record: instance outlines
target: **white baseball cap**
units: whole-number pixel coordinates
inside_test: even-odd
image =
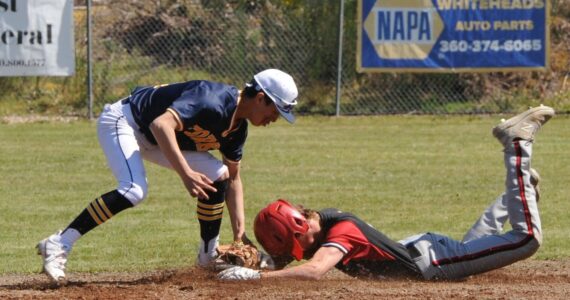
[[[277,69],[268,69],[254,75],[254,80],[257,85],[256,90],[262,90],[275,104],[282,117],[286,119],[290,123],[294,123],[295,119],[294,115],[292,113],[294,106],[297,105],[298,89],[293,79],[289,74]]]

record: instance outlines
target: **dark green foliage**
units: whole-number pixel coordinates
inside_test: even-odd
[[[338,29],[340,1],[294,0],[228,0],[186,1],[164,0],[160,1],[135,1],[105,2],[94,7],[93,22],[94,57],[93,62],[95,114],[107,103],[123,97],[136,85],[150,85],[194,79],[208,79],[226,82],[240,87],[256,72],[269,67],[285,69],[297,79],[301,96],[298,112],[308,114],[335,114],[335,105],[338,56]],[[557,107],[559,111],[570,111],[570,82],[568,67],[570,63],[570,1],[552,1],[551,32],[551,69],[546,72],[425,74],[356,73],[357,17],[357,0],[345,0],[342,76],[341,81],[341,114],[444,113],[478,113],[511,111],[541,102]],[[44,77],[0,78],[0,115],[33,113],[86,115],[87,99],[86,71],[85,10],[75,10],[76,32],[76,75],[64,78]]]

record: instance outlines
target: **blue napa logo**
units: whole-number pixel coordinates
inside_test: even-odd
[[[432,34],[433,23],[432,12],[428,10],[390,9],[379,9],[375,11],[377,23],[375,42],[390,42],[413,43],[428,43],[432,42],[433,32]]]
[[[443,23],[439,14],[431,1],[417,0],[398,1],[394,0],[378,0],[366,15],[363,21],[363,28],[366,35],[373,46],[378,56],[383,59],[425,59],[429,54],[436,42],[444,27]]]

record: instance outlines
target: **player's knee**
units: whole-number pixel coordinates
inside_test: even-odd
[[[135,206],[142,202],[147,196],[148,192],[148,188],[147,184],[133,183],[130,183],[123,185],[117,189]]]
[[[534,239],[536,242],[536,250],[538,250],[538,249],[542,244],[543,240],[542,239],[542,235],[540,234],[536,234],[534,235]]]
[[[228,179],[229,179],[230,175],[229,176],[229,171],[227,167],[228,166],[223,165],[220,169],[218,173],[221,174],[215,181],[224,181]]]
[[[529,253],[530,251],[529,257],[533,255],[537,252],[541,245],[542,241],[540,238],[537,238],[535,237],[530,244],[530,246]]]
[[[522,258],[528,258],[535,254],[538,250],[539,249],[542,242],[541,238],[536,236],[532,236],[534,237],[524,246],[524,257]]]

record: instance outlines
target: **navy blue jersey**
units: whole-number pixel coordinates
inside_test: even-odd
[[[153,144],[157,143],[149,128],[153,120],[167,111],[172,112],[182,124],[183,130],[175,132],[180,150],[201,151],[218,150],[229,160],[238,161],[242,159],[243,146],[247,137],[247,120],[241,120],[235,125],[233,130],[229,132],[232,117],[236,109],[239,92],[236,87],[220,83],[198,80],[153,87],[136,87],[130,95],[130,104],[134,118],[140,129]]]

